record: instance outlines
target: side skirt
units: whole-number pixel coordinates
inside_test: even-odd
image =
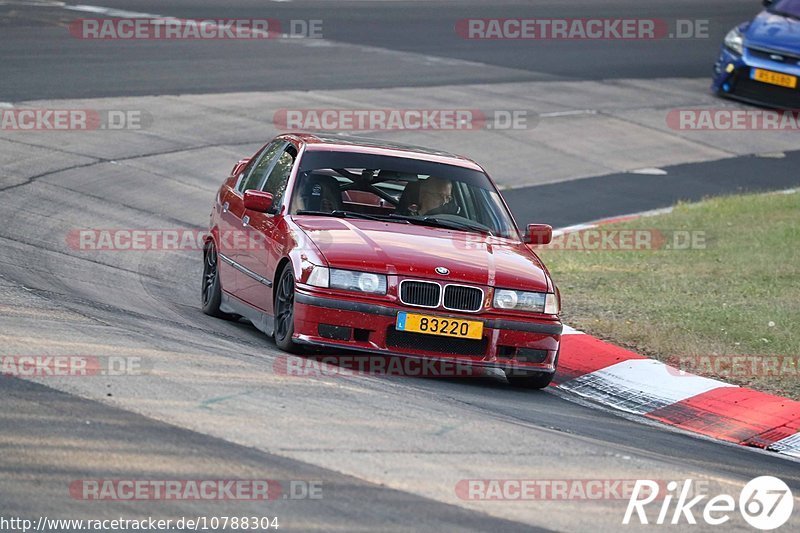
[[[240,315],[248,320],[259,330],[269,337],[272,337],[274,333],[274,317],[255,309],[244,302],[230,295],[222,290],[220,308],[223,312]]]

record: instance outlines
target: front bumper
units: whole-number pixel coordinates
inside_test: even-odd
[[[769,84],[754,80],[750,77],[753,69],[758,68],[796,76],[800,73],[797,69],[786,64],[775,63],[746,54],[741,56],[727,49],[723,48],[714,67],[714,76],[712,86],[712,90],[721,96],[772,108],[794,110],[800,109],[800,87],[792,89]]]
[[[474,366],[500,369],[521,374],[533,372],[554,373],[563,326],[560,322],[536,319],[526,320],[510,319],[488,313],[474,314],[460,314],[437,310],[372,303],[321,296],[297,290],[295,301],[295,342],[327,348],[336,348],[374,353],[382,355],[457,360]],[[482,340],[470,340],[396,331],[395,326],[397,314],[401,311],[444,317],[483,321],[484,331]]]

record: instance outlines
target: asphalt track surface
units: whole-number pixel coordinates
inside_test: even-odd
[[[800,186],[800,176],[795,170],[800,162],[800,152],[789,152],[778,158],[770,157],[746,156],[701,163],[677,165],[663,169],[669,176],[620,173],[516,189],[506,199],[520,225],[544,220],[555,227],[565,227],[586,222],[669,207],[679,202],[694,202],[715,196],[795,189]]]
[[[240,515],[279,516],[283,529],[293,531],[439,531],[618,530],[625,501],[473,502],[456,498],[455,486],[461,479],[706,479],[732,494],[753,476],[776,475],[800,492],[799,463],[772,454],[711,442],[578,403],[555,392],[518,391],[499,381],[361,377],[287,378],[274,372],[281,352],[250,325],[215,320],[199,312],[200,261],[196,252],[89,254],[64,247],[64,232],[71,227],[197,227],[204,222],[219,175],[171,176],[168,170],[155,179],[144,170],[115,175],[112,161],[52,173],[5,170],[0,190],[0,344],[3,354],[79,354],[141,356],[149,370],[142,376],[44,379],[39,383],[6,377],[0,378],[0,507],[4,516],[67,518],[159,517]],[[347,12],[321,3],[269,3],[279,17],[322,18],[336,40],[354,45],[352,61],[301,47],[290,57],[256,57],[236,43],[210,43],[209,50],[163,48],[161,43],[101,50],[65,40],[51,21],[64,12],[33,15],[30,7],[14,5],[17,14],[3,19],[1,100],[229,91],[475,83],[477,63],[492,66],[492,81],[663,76],[705,76],[719,41],[658,43],[662,48],[631,49],[610,43],[599,45],[595,55],[573,43],[551,43],[543,59],[506,43],[484,50],[450,38],[451,19],[472,16],[527,16],[532,5],[426,2],[351,2]],[[524,188],[506,194],[520,221],[539,220],[559,226],[670,205],[676,200],[749,190],[781,189],[798,186],[797,152],[778,159],[751,157],[666,167],[667,178],[625,173]],[[233,479],[322,480],[322,500],[280,500],[272,502],[88,502],[70,498],[67,488],[76,479]],[[535,15],[570,16],[577,12],[608,16],[641,11],[650,17],[714,18],[717,35],[758,9],[755,4],[708,2],[540,2]],[[439,69],[440,78],[410,76],[417,63],[375,76],[377,60],[366,61],[370,45],[458,60]],[[161,2],[103,2],[107,6],[186,17],[262,15],[255,2],[227,3],[221,16],[219,4],[175,2],[168,12]],[[75,154],[51,137],[47,149],[63,158]],[[21,19],[37,29],[36,38],[17,24]],[[734,519],[728,529],[748,530],[742,521]]]
[[[4,72],[0,80],[0,98],[11,101],[59,98],[191,93],[425,86],[488,82],[637,78],[708,77],[722,38],[732,26],[752,17],[759,9],[759,1],[673,0],[666,2],[650,0],[501,1],[417,1],[265,2],[258,0],[238,0],[222,4],[211,0],[173,2],[108,0],[89,4],[153,14],[189,18],[275,18],[285,26],[289,20],[322,20],[326,47],[313,42],[287,50],[279,47],[265,48],[262,42],[205,41],[202,45],[164,41],[98,42],[70,38],[67,23],[78,16],[96,17],[104,15],[70,12],[57,8],[30,7],[30,2],[0,2],[0,13],[5,13],[0,44]],[[642,41],[535,41],[471,41],[460,38],[453,30],[458,19],[492,17],[515,18],[631,18],[662,19],[672,25],[676,19],[709,21],[707,37]],[[398,52],[414,53],[421,61],[412,61]]]

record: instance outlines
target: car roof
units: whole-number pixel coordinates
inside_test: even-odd
[[[343,151],[365,153],[415,159],[458,166],[483,172],[482,168],[474,161],[463,156],[447,152],[419,146],[377,139],[361,137],[329,134],[288,133],[280,136],[286,138],[293,138],[304,144],[307,150],[318,151]]]

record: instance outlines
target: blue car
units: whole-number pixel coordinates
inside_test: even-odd
[[[719,95],[773,108],[788,109],[800,109],[800,0],[763,0],[765,9],[751,21],[742,24],[731,30],[725,38],[720,56],[715,65],[712,89]]]

